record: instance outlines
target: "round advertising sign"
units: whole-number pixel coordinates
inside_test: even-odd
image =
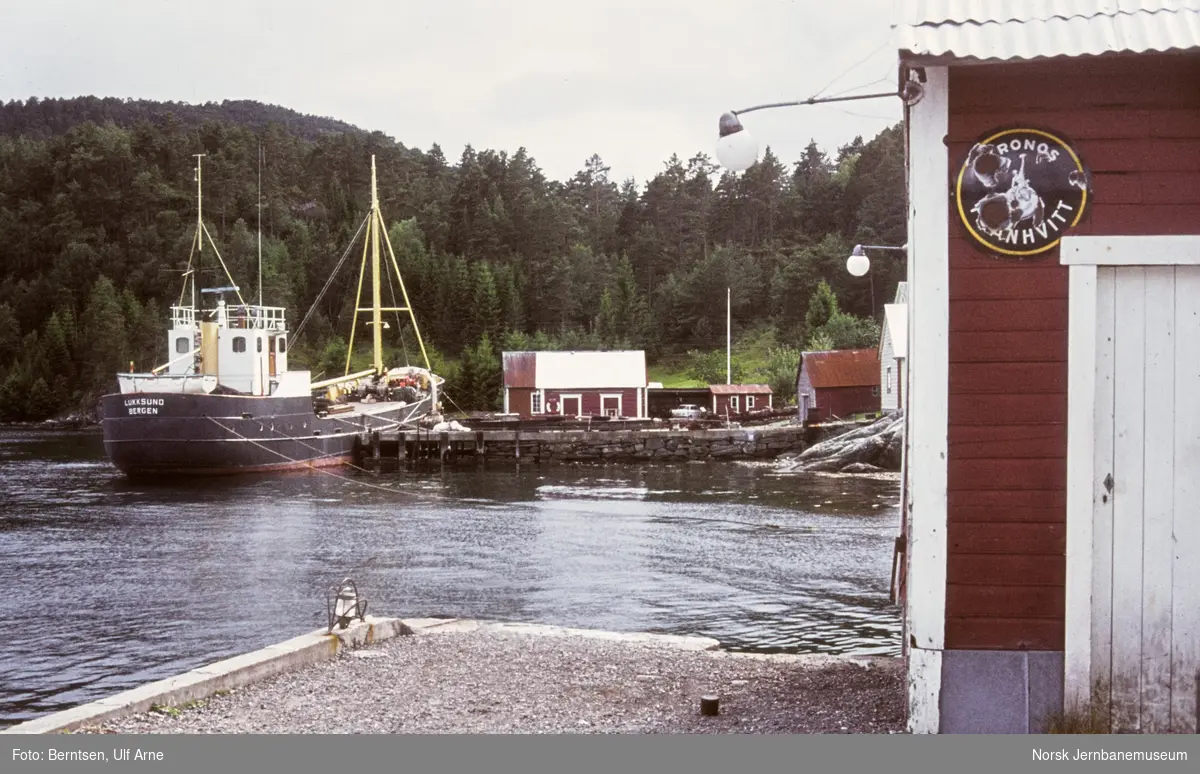
[[[972,146],[956,177],[955,194],[960,218],[973,239],[989,250],[1007,256],[1036,256],[1055,247],[1065,231],[1078,223],[1086,208],[1089,196],[1089,176],[1079,157],[1066,141],[1046,131],[1014,127],[993,133]]]

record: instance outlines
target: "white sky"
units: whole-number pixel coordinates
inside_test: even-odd
[[[192,102],[251,99],[339,119],[425,150],[438,142],[449,161],[456,162],[465,144],[511,152],[524,145],[548,177],[566,181],[596,152],[610,165],[613,180],[635,177],[642,186],[674,152],[685,160],[701,150],[712,158],[719,114],[761,103],[807,98],[837,78],[827,91],[888,91],[895,87],[896,54],[890,38],[893,0],[427,0],[326,0],[44,0],[10,3],[0,15],[0,100],[91,95]],[[811,138],[831,153],[859,133],[866,139],[901,118],[900,100],[882,99],[758,112],[742,118],[748,129],[787,163],[796,159]]]

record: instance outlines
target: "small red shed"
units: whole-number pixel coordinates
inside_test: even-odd
[[[865,349],[802,352],[797,374],[797,398],[798,414],[801,420],[827,421],[836,418],[846,418],[858,413],[871,413],[880,411],[880,362],[877,348]]]
[[[711,411],[717,416],[736,415],[760,409],[772,407],[772,391],[769,385],[761,384],[717,384],[708,386],[711,396]]]
[[[898,30],[901,82],[919,84],[921,94],[904,108],[909,189],[907,486],[902,507],[908,547],[903,640],[909,669],[909,729],[915,733],[1023,733],[1045,731],[1051,717],[1063,710],[1104,718],[1112,731],[1195,733],[1200,622],[1200,409],[1200,186],[1200,4],[1197,0],[978,4],[904,1]]]

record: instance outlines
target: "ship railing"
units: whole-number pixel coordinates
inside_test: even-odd
[[[196,313],[194,307],[188,306],[171,306],[171,323],[173,328],[195,327],[196,323]]]
[[[218,313],[218,320],[224,319],[225,327],[231,328],[264,330],[278,333],[286,331],[286,309],[282,307],[250,306],[225,306],[223,317]],[[197,310],[190,306],[171,306],[171,323],[173,328],[190,328],[197,326]],[[210,316],[215,310],[208,310]]]
[[[286,309],[282,307],[250,306],[231,306],[226,309],[227,327],[232,328],[265,330],[275,332],[282,332],[286,330]]]

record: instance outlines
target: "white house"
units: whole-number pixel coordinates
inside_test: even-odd
[[[907,283],[902,282],[898,284],[894,303],[885,305],[885,316],[882,328],[880,348],[880,379],[881,411],[888,412],[904,408],[904,387],[907,383]]]
[[[616,417],[645,418],[647,414],[647,373],[644,351],[543,351],[503,353],[504,411],[527,417],[541,415],[587,416],[598,415]]]

